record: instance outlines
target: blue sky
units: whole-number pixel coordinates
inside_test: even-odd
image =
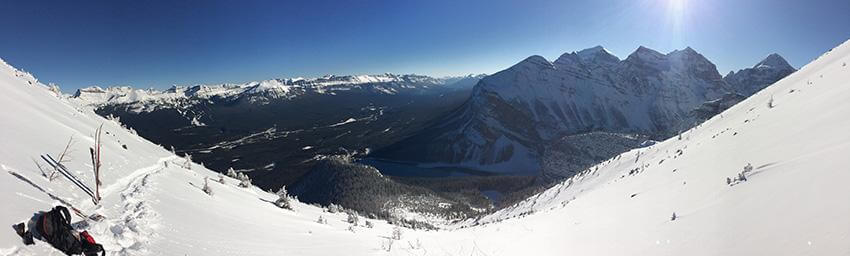
[[[176,1],[4,1],[0,2],[0,57],[13,65],[33,73],[43,81],[58,83],[66,92],[90,85],[127,85],[162,88],[177,84],[237,82],[274,78],[323,76],[329,74],[417,73],[437,76],[497,72],[535,53],[553,60],[563,53],[601,45],[623,58],[641,45],[664,52],[691,46],[714,62],[721,73],[751,66],[770,53],[778,52],[797,68],[850,37],[850,1],[690,0],[480,1],[437,0],[423,1]]]

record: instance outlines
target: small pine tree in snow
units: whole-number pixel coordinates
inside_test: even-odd
[[[292,210],[290,199],[290,197],[284,185],[276,193],[279,197],[275,202],[275,205],[279,207],[280,208]]]
[[[774,99],[772,95],[768,102],[768,108],[773,108],[774,106]]]
[[[671,217],[671,221],[675,221],[677,218],[677,216],[675,212],[674,211]]]
[[[209,187],[208,179],[206,176],[204,180],[204,185],[202,190],[207,194],[211,196],[213,195],[213,192],[210,186]]]
[[[336,213],[341,211],[341,207],[335,204],[331,203],[328,207],[328,212],[331,213]]]
[[[218,182],[221,184],[225,184],[225,180],[223,175],[219,173],[218,176]]]
[[[682,133],[683,132],[679,131],[678,136],[678,140],[682,140]]]
[[[401,240],[402,234],[402,233],[401,229],[397,226],[395,226],[392,231],[392,233],[391,238],[394,240]]]
[[[192,160],[191,155],[187,154],[185,156],[185,161],[183,167],[186,169],[191,170],[191,166]]]
[[[346,210],[347,218],[347,222],[355,226],[359,224],[359,217],[354,211],[350,210],[348,210],[347,212]]]
[[[239,172],[237,177],[240,181],[239,186],[244,188],[248,188],[252,186],[252,180],[245,174],[241,172]]]
[[[326,219],[322,218],[324,217],[320,215],[318,218],[317,223],[322,224],[327,224],[327,223]]]
[[[227,171],[227,176],[235,179],[238,178],[238,175],[232,167],[230,167]]]
[[[170,147],[171,153],[175,155],[176,155],[176,151],[173,145],[171,146]]]
[[[365,222],[365,226],[368,228],[373,228],[374,226],[375,225],[371,222],[367,220]]]
[[[386,251],[386,252],[390,252],[391,251],[394,240],[390,238],[386,238],[381,244],[382,249]]]

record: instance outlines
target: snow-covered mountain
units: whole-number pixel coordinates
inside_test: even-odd
[[[407,75],[384,74],[380,75],[330,76],[307,79],[303,78],[275,79],[250,82],[239,84],[200,85],[188,86],[174,86],[167,90],[139,89],[127,86],[110,87],[105,89],[95,86],[80,89],[71,97],[79,104],[95,106],[112,105],[132,105],[134,110],[140,112],[148,112],[162,108],[185,108],[198,103],[215,99],[228,101],[245,100],[251,103],[263,105],[278,100],[290,100],[303,95],[316,94],[333,95],[337,93],[348,91],[363,91],[379,94],[394,94],[404,91],[414,91],[427,90],[433,87],[450,87],[457,82],[468,83],[477,76],[435,78],[421,75]]]
[[[755,65],[751,68],[742,69],[737,72],[731,71],[724,77],[724,81],[726,81],[736,93],[743,95],[751,95],[764,88],[776,81],[796,71],[786,60],[776,53],[772,53],[763,60]]]
[[[94,87],[80,89],[69,100],[82,107],[94,108],[99,115],[117,117],[144,137],[157,143],[175,147],[178,152],[185,152],[195,155],[195,159],[222,173],[229,168],[253,170],[250,174],[264,188],[276,188],[283,184],[291,184],[310,169],[315,156],[341,154],[347,151],[362,151],[391,144],[417,131],[435,116],[440,116],[462,104],[472,90],[470,84],[475,84],[482,75],[434,78],[429,76],[384,74],[383,75],[331,76],[308,79],[301,78],[268,80],[239,84],[176,86],[164,91],[135,89],[131,87],[113,87],[105,89]]]
[[[0,221],[9,225],[29,219],[36,212],[60,204],[73,205],[87,213],[98,212],[107,219],[89,224],[88,230],[110,255],[562,255],[850,255],[850,189],[847,185],[850,147],[850,100],[850,40],[792,74],[694,128],[651,146],[623,153],[518,204],[476,220],[470,220],[439,231],[397,229],[383,221],[369,220],[373,227],[369,229],[361,216],[358,225],[350,225],[344,213],[329,213],[315,206],[294,202],[293,211],[278,208],[269,203],[277,197],[256,188],[239,188],[236,180],[224,177],[224,183],[209,182],[214,195],[203,194],[200,187],[206,177],[216,177],[216,173],[196,164],[184,169],[183,159],[84,108],[78,108],[26,73],[0,62],[0,139],[5,147],[0,147],[0,199],[4,204]],[[52,181],[42,176],[45,166],[36,164],[39,154],[58,154],[72,136],[74,140],[66,166],[87,184],[92,184],[87,149],[93,142],[91,133],[103,123],[104,131],[101,202],[97,207],[71,183],[61,177]],[[55,255],[59,253],[41,241],[28,247],[9,229],[0,233],[0,255]]]
[[[773,55],[755,67],[775,75],[764,77],[763,72],[743,71],[729,80],[739,81],[732,87],[718,72],[714,64],[690,47],[664,54],[641,46],[625,59],[621,60],[600,46],[564,54],[552,63],[541,56],[532,56],[505,70],[484,78],[475,87],[471,98],[463,107],[431,129],[382,151],[388,157],[444,165],[459,165],[491,171],[511,173],[538,172],[545,145],[554,139],[569,135],[593,131],[645,134],[657,139],[672,135],[701,121],[693,112],[707,102],[718,99],[753,81],[760,83],[771,83],[781,78],[782,71],[773,72],[777,67],[784,70],[778,55]]]

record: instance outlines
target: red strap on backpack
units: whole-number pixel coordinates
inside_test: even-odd
[[[85,240],[91,244],[96,244],[96,243],[93,237],[89,235],[90,234],[86,231],[84,231],[80,233],[81,238],[85,239]]]

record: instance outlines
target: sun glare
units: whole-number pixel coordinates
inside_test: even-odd
[[[672,35],[673,45],[678,45],[683,42],[683,23],[685,19],[687,2],[689,0],[667,0],[667,16],[668,24],[672,30]]]

